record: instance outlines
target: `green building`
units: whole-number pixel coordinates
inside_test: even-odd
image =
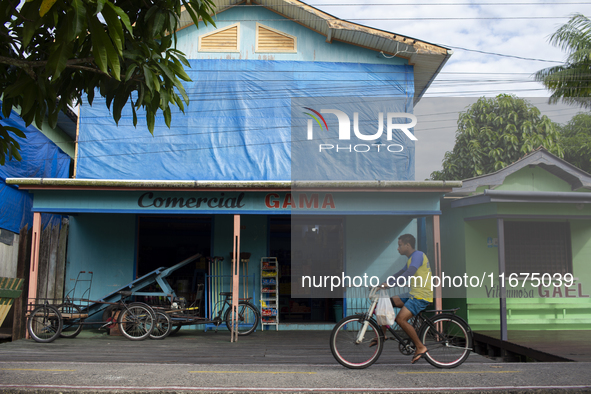
[[[464,185],[447,194],[442,203],[441,241],[443,273],[451,278],[466,275],[465,283],[446,283],[443,289],[444,307],[458,307],[474,330],[500,330],[506,335],[507,330],[574,330],[589,329],[591,322],[591,192],[591,175],[540,148],[500,171],[462,181]],[[505,281],[504,293],[501,285]]]

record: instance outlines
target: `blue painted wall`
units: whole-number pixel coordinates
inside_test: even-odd
[[[378,52],[338,41],[334,41],[330,44],[326,42],[326,37],[262,7],[254,7],[243,5],[222,12],[216,16],[216,27],[200,23],[199,28],[193,25],[179,31],[177,35],[178,39],[177,48],[185,53],[188,59],[224,59],[279,60],[360,63],[395,65],[409,64],[407,60],[402,58],[387,58]],[[256,22],[261,24],[297,37],[297,53],[255,53]],[[198,37],[229,25],[240,23],[240,53],[224,52],[198,52],[199,42]]]
[[[345,241],[346,255],[346,273],[349,277],[368,275],[368,277],[375,276],[379,277],[382,282],[402,268],[408,259],[398,253],[398,236],[409,233],[417,237],[417,220],[411,217],[401,216],[348,216],[346,220],[346,237]],[[363,312],[366,304],[367,288],[351,289],[347,292],[346,309],[346,314],[350,314]],[[399,291],[401,289],[394,289],[390,292]]]
[[[74,286],[74,280],[80,271],[93,271],[94,274],[90,299],[99,299],[132,281],[134,277],[136,234],[136,215],[84,214],[70,217],[70,224],[66,265],[65,288],[66,293]],[[76,297],[81,297],[77,293]]]

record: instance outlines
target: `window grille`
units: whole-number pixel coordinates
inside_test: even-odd
[[[572,255],[570,226],[568,222],[528,222],[504,221],[505,239],[506,276],[515,273],[538,273],[561,274],[572,273]]]

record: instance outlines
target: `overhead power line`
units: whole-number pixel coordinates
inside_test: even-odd
[[[564,63],[564,61],[549,60],[543,59],[531,58],[513,55],[510,55],[498,53],[472,49],[447,45],[441,45],[446,46],[453,49],[463,50],[463,51],[479,53],[503,57],[512,58],[523,60],[534,61],[554,63]]]
[[[556,2],[544,4],[540,4],[539,2],[501,2],[497,3],[491,2],[486,2],[480,3],[476,2],[440,3],[441,2],[433,3],[395,3],[391,2],[389,3],[337,3],[339,4],[331,3],[314,4],[310,3],[307,4],[313,7],[336,7],[359,6],[497,6],[501,5],[508,6],[515,6],[530,5],[538,7],[545,5],[553,6],[560,5],[588,5],[590,2]],[[250,5],[257,7],[267,7],[266,5]],[[292,6],[299,7],[299,5],[295,4]]]
[[[322,18],[327,21],[340,21],[344,22],[351,21],[412,21],[435,20],[448,20],[452,21],[457,20],[566,20],[571,18],[567,16],[491,16],[489,17],[407,17],[385,18],[349,18],[345,19],[339,18]],[[225,19],[224,22],[242,22],[283,21],[286,19],[273,18],[275,19],[258,19],[236,19],[238,20]],[[313,22],[318,21],[318,19],[298,18],[289,19],[292,21],[299,22]]]

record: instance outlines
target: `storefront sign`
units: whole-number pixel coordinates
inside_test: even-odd
[[[381,215],[440,215],[439,204],[440,195],[435,193],[394,193],[372,192],[305,192],[189,191],[48,191],[40,190],[35,192],[33,211],[52,213],[87,213],[198,214],[238,213],[249,214],[293,214],[364,215],[368,214]]]
[[[336,208],[334,199],[332,194],[328,193],[323,196],[321,206],[320,203],[320,195],[317,193],[307,194],[299,193],[292,197],[292,193],[287,193],[282,197],[276,193],[270,193],[265,196],[265,207],[272,209],[319,209],[317,208],[326,209],[334,209]]]
[[[138,207],[147,208],[151,207],[160,209],[173,208],[181,208],[196,209],[200,208],[221,209],[228,208],[226,209],[242,208],[246,205],[242,203],[245,193],[241,193],[237,196],[231,197],[225,197],[225,193],[220,193],[219,197],[191,197],[187,198],[179,197],[155,197],[153,192],[148,192],[141,195],[138,200]]]

